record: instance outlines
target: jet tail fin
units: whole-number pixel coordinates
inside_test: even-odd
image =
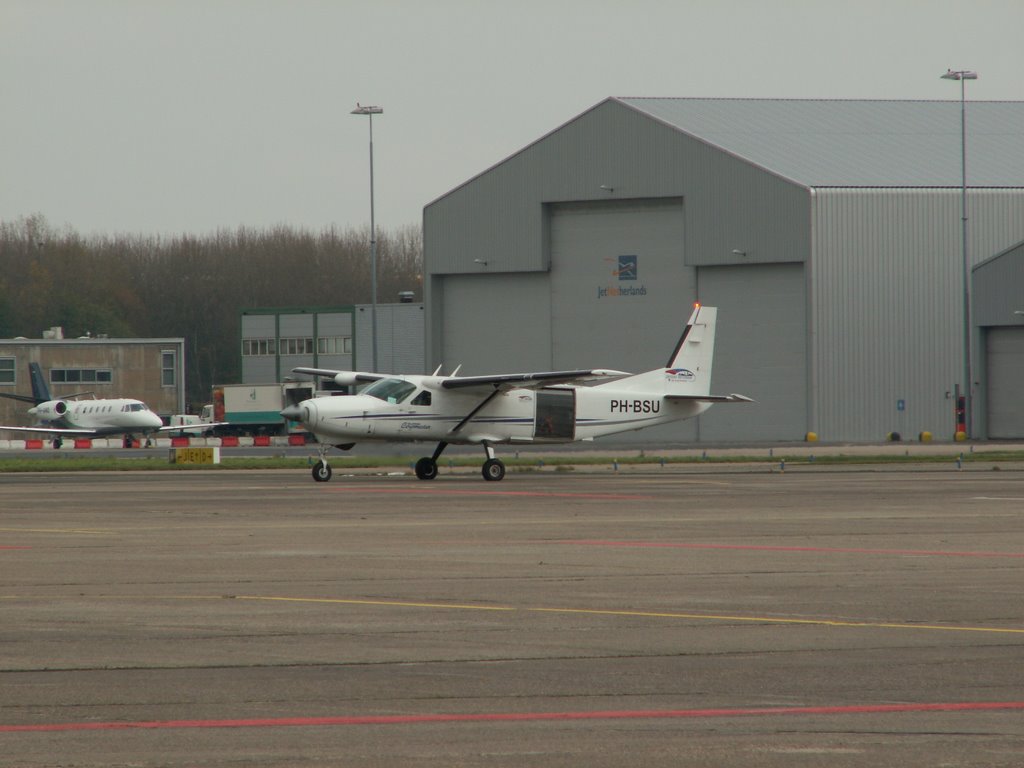
[[[32,390],[32,396],[7,393],[0,393],[1,397],[37,405],[51,400],[50,393],[43,376],[41,368],[38,363],[29,363],[29,373]]]
[[[33,396],[36,400],[36,404],[48,401],[52,399],[39,364],[34,362],[29,364],[30,378],[32,388]]]

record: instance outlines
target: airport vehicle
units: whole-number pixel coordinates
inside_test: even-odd
[[[309,381],[261,384],[235,384],[217,385],[212,388],[212,402],[204,406],[199,416],[177,415],[172,417],[172,422],[205,424],[207,434],[245,436],[268,435],[286,435],[305,431],[304,427],[281,416],[282,409],[315,396]]]
[[[129,448],[135,436],[172,431],[194,429],[198,427],[164,426],[161,418],[140,400],[127,398],[105,399],[79,399],[93,393],[84,392],[61,398],[52,398],[38,363],[29,363],[29,372],[33,396],[4,393],[0,396],[33,404],[27,413],[37,421],[37,426],[28,427],[0,425],[0,430],[5,430],[53,435],[53,448],[60,448],[64,437],[95,437],[111,435],[124,435],[124,445]]]
[[[420,458],[414,468],[421,481],[436,478],[438,458],[448,444],[478,444],[487,454],[481,471],[485,480],[498,481],[505,476],[505,465],[494,454],[493,444],[544,444],[580,441],[693,417],[719,402],[753,402],[743,395],[711,396],[710,387],[717,308],[697,305],[665,367],[634,375],[619,371],[600,369],[471,376],[414,375],[398,376],[376,373],[295,368],[294,373],[332,378],[337,385],[371,384],[359,394],[345,397],[312,398],[283,409],[282,416],[302,423],[319,441],[319,460],[312,468],[313,479],[322,483],[332,476],[326,455],[331,445],[347,450],[361,440],[438,441],[432,456]]]

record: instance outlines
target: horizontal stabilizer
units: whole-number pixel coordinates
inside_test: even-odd
[[[41,401],[36,398],[31,396],[7,393],[0,393],[0,397],[6,398],[18,401],[29,403],[33,405],[38,405],[42,402],[46,402],[45,400]]]
[[[723,396],[719,395],[679,395],[671,394],[665,395],[665,400],[691,401],[716,403],[719,402],[757,402],[750,398],[733,392],[732,394]]]

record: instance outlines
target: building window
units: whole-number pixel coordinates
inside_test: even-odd
[[[164,350],[161,354],[161,386],[166,387],[174,387],[177,381],[176,364],[176,356],[174,351]]]
[[[335,337],[321,337],[317,339],[317,350],[319,354],[351,354],[352,350],[352,338],[349,336],[337,336]]]
[[[0,359],[0,385],[7,384],[12,385],[16,383],[15,378],[15,369],[16,359],[4,357]]]
[[[62,384],[69,383],[78,384],[82,383],[95,384],[112,384],[112,369],[74,368],[52,368],[50,372],[50,383],[55,384]]]
[[[312,355],[314,346],[312,337],[299,337],[297,338],[281,338],[279,343],[280,355]]]
[[[277,346],[273,338],[253,338],[242,340],[242,356],[272,356],[276,354]]]

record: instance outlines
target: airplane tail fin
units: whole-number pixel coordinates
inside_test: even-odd
[[[40,365],[34,362],[29,364],[30,378],[33,396],[37,404],[51,400],[50,392],[44,378]]]
[[[51,400],[50,393],[42,374],[39,364],[35,363],[29,363],[29,370],[30,378],[32,389],[32,396],[8,393],[0,393],[1,397],[37,405]]]
[[[717,308],[697,304],[683,332],[665,367],[621,379],[605,385],[620,390],[639,390],[690,399],[718,399],[710,395],[710,391]]]

